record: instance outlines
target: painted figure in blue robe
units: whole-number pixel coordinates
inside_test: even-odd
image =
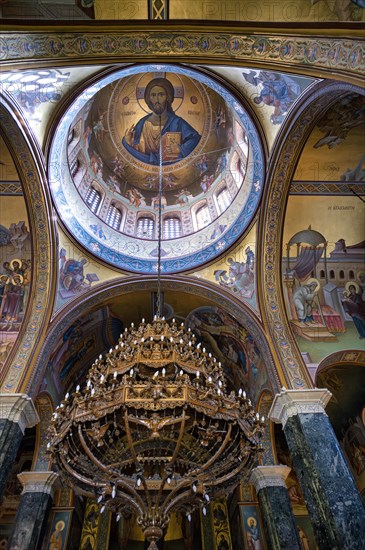
[[[167,78],[155,78],[149,82],[145,89],[144,96],[146,103],[152,112],[141,119],[127,131],[122,141],[125,148],[137,159],[148,164],[158,165],[160,161],[160,140],[162,147],[162,164],[172,164],[186,157],[195,149],[201,138],[200,134],[185,120],[175,114],[171,106],[174,99],[174,87]]]

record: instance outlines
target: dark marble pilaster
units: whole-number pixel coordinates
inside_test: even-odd
[[[14,462],[16,458],[19,447],[23,438],[23,433],[18,424],[14,422],[4,419],[0,419],[0,503],[2,500],[4,495],[4,491],[6,483]]]
[[[332,395],[327,390],[314,389],[314,390],[284,390],[276,396],[269,417],[276,422],[281,422],[291,455],[294,468],[304,495],[319,549],[324,550],[361,550],[364,546],[365,520],[365,509],[352,477],[324,408]]]
[[[48,517],[52,506],[52,501],[57,480],[59,476],[53,472],[24,472],[17,475],[23,486],[23,490],[11,533],[8,542],[7,549],[15,548],[18,550],[32,550],[38,548],[38,544],[43,540]]]
[[[290,467],[279,465],[277,466],[260,466],[254,469],[251,474],[250,481],[255,487],[261,511],[266,539],[271,550],[280,550],[284,548],[287,550],[301,550],[300,538],[291,506],[289,497],[285,483],[285,480],[290,472]]]
[[[5,485],[15,459],[26,428],[32,427],[39,422],[39,418],[31,398],[24,394],[0,394],[0,502],[2,501]]]

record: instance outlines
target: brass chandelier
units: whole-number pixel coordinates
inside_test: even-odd
[[[161,249],[162,143],[160,138],[158,247],[156,315],[151,323],[141,322],[138,327],[133,324],[121,334],[118,343],[104,358],[100,355],[91,367],[84,388],[78,386],[72,396],[67,394],[54,413],[49,433],[48,449],[54,462],[65,478],[79,493],[97,500],[101,505],[101,513],[106,507],[118,517],[135,515],[142,528],[150,550],[157,548],[156,542],[162,537],[172,512],[184,513],[190,521],[192,512],[200,506],[204,514],[210,498],[229,494],[238,483],[244,470],[248,470],[263,450],[260,443],[264,428],[264,418],[255,412],[243,388],[236,392],[228,390],[223,366],[198,341],[190,329],[186,330],[183,323],[179,326],[174,319],[169,324],[161,315]]]
[[[91,367],[86,385],[81,391],[79,385],[72,396],[67,394],[54,414],[50,432],[49,450],[54,461],[65,477],[82,494],[95,498],[117,516],[135,514],[152,549],[160,538],[172,512],[182,512],[188,516],[200,505],[204,510],[211,497],[228,494],[237,484],[243,471],[251,466],[261,449],[260,443],[264,421],[254,410],[244,391],[228,393],[222,365],[198,343],[195,335],[173,320],[171,324],[156,316],[151,323],[142,322],[137,328],[133,324],[121,335],[118,343],[104,358],[100,356]]]

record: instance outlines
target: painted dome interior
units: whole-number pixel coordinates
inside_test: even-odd
[[[84,91],[64,115],[53,143],[51,154],[51,169],[54,198],[68,228],[89,251],[118,267],[133,271],[152,272],[156,269],[156,244],[158,229],[158,189],[160,177],[162,181],[162,251],[164,272],[174,272],[205,263],[234,242],[248,226],[254,216],[262,190],[262,153],[257,131],[247,112],[226,89],[207,76],[191,70],[169,66],[156,68],[146,66],[126,69],[109,75]],[[52,172],[53,159],[61,147],[67,156],[61,174]]]

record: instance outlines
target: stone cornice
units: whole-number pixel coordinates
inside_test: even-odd
[[[55,489],[57,489],[59,484],[59,474],[52,472],[38,472],[32,471],[30,472],[23,472],[17,475],[17,476],[23,487],[23,491],[22,494],[29,493],[42,493],[49,494],[53,498]]]
[[[269,412],[269,418],[276,423],[281,423],[284,429],[288,418],[300,414],[308,414],[318,413],[325,414],[325,408],[332,395],[327,389],[318,389],[320,388],[301,390],[287,390],[283,388],[281,392],[275,396],[272,406]]]
[[[23,434],[26,428],[30,428],[39,423],[39,417],[33,402],[29,395],[17,393],[13,394],[8,394],[0,393],[0,419],[5,419],[18,424]]]
[[[282,487],[286,488],[285,480],[286,480],[292,468],[284,465],[275,465],[267,466],[258,466],[252,470],[251,475],[249,479],[249,483],[254,485],[255,489],[257,493],[262,489],[268,487]]]

